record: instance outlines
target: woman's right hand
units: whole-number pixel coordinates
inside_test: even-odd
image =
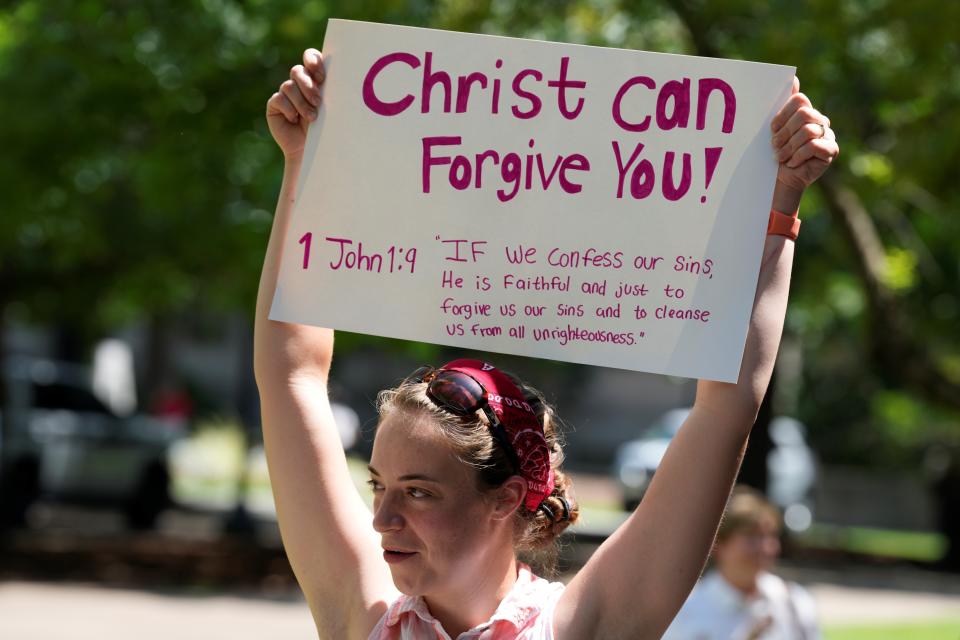
[[[309,124],[316,119],[321,100],[320,88],[325,78],[322,55],[318,50],[310,48],[303,52],[303,65],[293,66],[290,71],[290,78],[282,83],[279,88],[267,102],[266,116],[270,132],[287,159],[299,158],[303,151]]]

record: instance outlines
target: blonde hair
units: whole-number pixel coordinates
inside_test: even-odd
[[[743,485],[738,485],[733,490],[717,532],[716,540],[719,544],[729,539],[732,535],[757,526],[766,519],[773,519],[779,528],[782,524],[781,516],[777,507],[767,500],[762,493],[750,487]]]
[[[537,575],[553,577],[556,573],[559,550],[558,537],[566,528],[578,519],[579,509],[572,493],[572,483],[560,468],[564,459],[559,420],[553,407],[546,402],[540,392],[507,374],[524,394],[524,398],[535,411],[543,427],[555,480],[553,492],[543,501],[546,508],[530,512],[522,504],[514,513],[514,549],[518,559],[529,564]],[[406,381],[397,387],[381,391],[376,399],[381,422],[389,415],[398,410],[429,416],[448,442],[460,460],[477,471],[478,489],[484,491],[499,487],[509,478],[517,473],[508,454],[492,435],[486,418],[480,410],[471,416],[460,417],[436,405],[426,394],[427,383]]]

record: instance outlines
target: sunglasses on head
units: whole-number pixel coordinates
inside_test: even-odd
[[[437,406],[455,415],[463,417],[472,416],[477,410],[482,411],[487,418],[491,433],[510,458],[515,471],[520,469],[518,457],[505,428],[489,404],[487,391],[481,383],[468,374],[460,371],[433,368],[429,366],[422,366],[412,373],[406,380],[418,383],[427,383],[426,395]]]

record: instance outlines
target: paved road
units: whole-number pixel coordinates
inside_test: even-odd
[[[113,589],[77,583],[52,583],[11,581],[0,584],[0,638],[12,640],[48,640],[52,638],[69,638],[73,640],[102,640],[136,638],[140,640],[198,639],[260,640],[267,637],[294,640],[316,638],[308,610],[298,593],[285,590],[270,598],[258,595],[193,592],[159,592]],[[823,624],[884,623],[950,619],[960,621],[960,578],[900,569],[896,575],[883,578],[885,569],[845,571],[838,581],[829,582],[831,571],[788,568],[786,573],[805,581],[819,603]],[[855,584],[866,581],[878,585],[896,585],[888,588]]]
[[[286,640],[316,639],[309,613],[301,598],[292,596],[274,600],[231,595],[178,594],[109,589],[90,585],[9,582],[0,585],[0,638],[7,640],[47,640],[65,638],[72,640],[110,640],[114,639],[161,640],[214,640],[221,638],[232,640],[261,640],[265,638],[282,638]]]
[[[118,525],[109,514],[63,510],[46,513],[42,530],[31,530],[10,538],[0,564],[0,640],[48,640],[52,638],[103,640],[135,638],[139,640],[200,639],[259,640],[263,638],[306,639],[315,637],[310,614],[294,585],[277,539],[272,539],[273,551],[222,539],[220,519],[204,514],[169,512],[163,533],[133,537],[118,533]],[[921,570],[907,564],[864,566],[855,563],[805,560],[802,566],[784,565],[782,573],[809,587],[819,604],[823,624],[882,623],[944,619],[960,621],[960,576]],[[176,584],[185,582],[220,586],[216,588],[148,591],[151,584]],[[590,543],[576,544],[574,565],[590,556]],[[109,588],[93,583],[98,580],[108,583],[134,585],[140,588]],[[247,585],[248,591],[224,591],[224,586]],[[84,522],[83,535],[76,527],[77,520]]]
[[[782,574],[806,586],[812,593],[817,601],[820,615],[824,625],[877,624],[918,621],[948,620],[960,623],[960,575],[932,571],[901,564],[875,566],[839,563],[836,567],[824,564],[818,566],[807,563],[803,566],[785,565],[781,570]]]

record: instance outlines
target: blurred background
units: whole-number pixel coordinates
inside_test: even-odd
[[[306,46],[320,47],[329,16],[608,46],[796,65],[804,92],[831,118],[844,152],[831,170],[806,196],[787,325],[775,377],[751,441],[741,480],[766,492],[785,514],[784,574],[814,592],[827,638],[960,638],[960,188],[956,168],[960,163],[960,3],[887,1],[515,0],[182,0],[19,0],[0,9],[0,638],[97,637],[312,637],[312,624],[280,545],[260,441],[258,400],[252,373],[252,309],[283,163],[263,119],[264,103]],[[564,575],[570,576],[638,501],[694,391],[693,381],[496,355],[499,364],[540,385],[568,422],[568,458],[584,513],[564,554]],[[440,363],[451,354],[442,347],[341,334],[332,385],[339,426],[360,483],[373,434],[375,394],[424,362]]]

